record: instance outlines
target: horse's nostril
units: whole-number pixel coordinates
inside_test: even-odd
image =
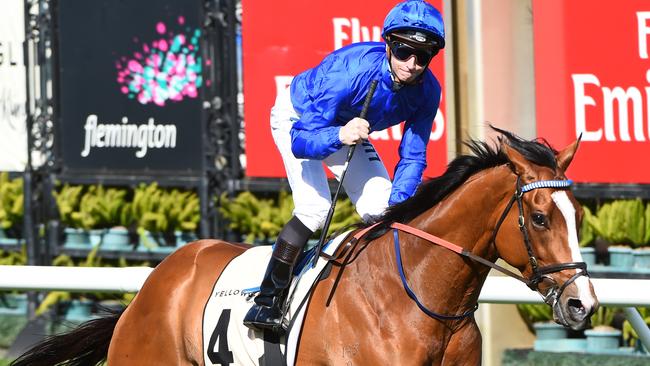
[[[581,301],[577,299],[569,299],[567,303],[569,310],[571,314],[572,318],[576,319],[577,318],[584,318],[587,314],[586,315],[587,312]]]

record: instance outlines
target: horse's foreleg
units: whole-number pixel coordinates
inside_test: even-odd
[[[476,323],[472,321],[453,334],[446,348],[441,365],[444,366],[467,365],[481,365],[481,354],[482,340],[480,332]]]

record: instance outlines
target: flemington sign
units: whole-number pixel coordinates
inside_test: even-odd
[[[605,183],[650,183],[650,172],[647,161],[650,151],[650,2],[642,0],[597,1],[581,0],[566,1],[558,0],[534,0],[533,5],[537,107],[537,135],[547,138],[554,146],[562,147],[581,135],[583,142],[568,175],[573,179],[582,182]]]
[[[108,124],[98,123],[98,116],[94,114],[90,114],[86,120],[84,127],[85,132],[84,145],[81,155],[83,158],[90,156],[91,149],[99,149],[103,148],[107,149],[124,148],[135,149],[134,154],[136,158],[145,158],[149,149],[155,149],[168,148],[172,149],[176,147],[177,126],[173,124],[155,124],[154,118],[149,118],[148,123],[128,123],[128,117],[123,117],[120,124]]]
[[[122,2],[103,0],[91,2],[64,0],[58,2],[58,58],[60,106],[58,132],[64,172],[85,173],[166,175],[170,173],[195,176],[201,173],[203,132],[201,92],[204,82],[202,74],[201,23],[202,2],[177,0]]]
[[[364,2],[353,2],[341,0],[321,1],[281,0],[243,0],[243,47],[246,149],[246,175],[250,177],[284,177],[285,173],[280,154],[274,144],[269,124],[270,112],[278,92],[290,85],[293,76],[319,63],[328,53],[352,43],[367,41],[382,41],[381,34],[384,18],[390,9],[397,3],[393,0],[374,0],[371,6]],[[427,151],[428,166],[424,176],[436,176],[443,172],[447,162],[446,129],[444,102],[444,50],[432,62],[430,67],[441,83],[443,92],[441,105],[435,120]],[[370,139],[391,175],[399,159],[398,150],[403,128],[399,125],[383,131],[373,132]],[[443,12],[442,1],[429,1]]]

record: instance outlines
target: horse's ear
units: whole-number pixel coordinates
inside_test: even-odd
[[[501,142],[501,150],[507,157],[510,162],[510,165],[516,175],[523,176],[526,172],[530,170],[530,162],[520,153],[503,140]]]
[[[572,160],[578,148],[581,138],[581,134],[578,139],[571,144],[566,147],[557,154],[557,160],[558,168],[563,172],[565,172]]]

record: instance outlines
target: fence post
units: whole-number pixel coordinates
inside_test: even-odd
[[[650,329],[635,307],[624,307],[624,311],[627,318],[639,337],[639,339],[644,346],[645,346],[646,350],[650,350]]]

